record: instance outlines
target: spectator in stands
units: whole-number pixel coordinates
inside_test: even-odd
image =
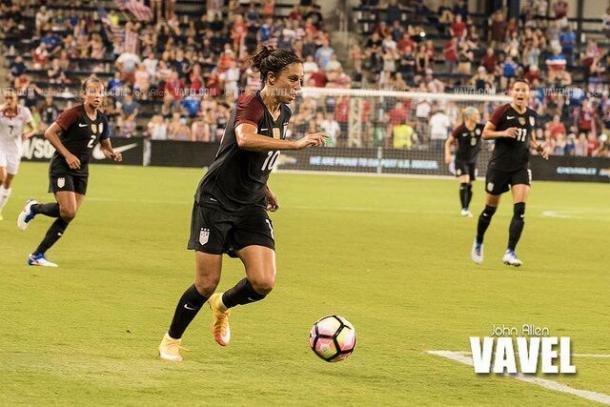
[[[448,73],[452,73],[456,70],[458,55],[458,39],[454,37],[450,39],[452,40],[447,41],[444,47],[443,55]]]
[[[505,42],[506,34],[507,24],[504,15],[501,9],[497,9],[492,15],[489,20],[490,32],[491,47],[496,48]]]
[[[605,13],[602,17],[602,29],[605,34],[607,38],[610,38],[610,7],[608,7]]]
[[[562,29],[562,33],[560,34],[559,39],[561,47],[561,52],[565,57],[568,65],[573,65],[573,61],[574,49],[576,45],[576,35],[572,30],[569,24]]]
[[[149,137],[154,140],[167,140],[167,124],[162,115],[157,114],[152,117],[151,121],[147,124],[147,129]]]
[[[327,65],[331,60],[331,58],[334,53],[332,46],[331,48],[328,41],[325,37],[322,41],[322,45],[316,50],[315,55],[315,59],[318,65],[322,70],[326,71]]]
[[[587,137],[587,146],[586,155],[590,157],[594,155],[592,154],[598,149],[600,144],[596,136],[593,132],[590,132]],[[587,134],[584,131],[583,134]]]
[[[444,146],[445,141],[448,136],[448,132],[451,125],[449,118],[445,112],[435,104],[433,106],[433,112],[430,118],[429,124],[430,128],[430,146],[433,151],[435,151],[443,146]]]
[[[119,105],[121,112],[121,116],[125,121],[135,122],[137,116],[139,112],[140,106],[138,102],[134,100],[132,92],[125,93],[124,99]]]
[[[150,77],[145,65],[141,62],[135,72],[134,77],[134,84],[133,89],[137,99],[142,100],[148,100],[148,92],[150,88]]]
[[[26,66],[21,55],[18,55],[10,65],[9,70],[10,75],[9,76],[9,80],[12,82],[18,77],[24,74],[26,70]]]
[[[54,102],[52,94],[47,94],[43,103],[40,107],[41,119],[41,132],[47,129],[55,120],[58,116],[59,112]]]
[[[133,53],[127,52],[123,52],[117,59],[115,62],[116,67],[121,73],[121,79],[126,82],[133,84],[134,80],[134,74],[137,67],[141,62],[140,57]]]
[[[339,124],[334,117],[333,112],[327,112],[324,118],[323,112],[319,114],[323,116],[323,119],[320,124],[320,128],[326,133],[327,137],[327,147],[336,147],[338,141],[341,137],[341,129]]]
[[[52,12],[43,5],[38,10],[35,15],[35,21],[36,37],[40,37],[43,31],[47,31],[51,29],[50,24],[52,16]]]
[[[575,156],[583,157],[587,157],[588,141],[586,135],[586,134],[581,132],[575,142]]]

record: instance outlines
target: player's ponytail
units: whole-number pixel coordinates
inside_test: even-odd
[[[264,84],[268,78],[269,73],[272,73],[276,76],[287,66],[293,63],[300,63],[304,62],[291,50],[281,49],[273,49],[263,45],[256,54],[251,58],[252,66],[256,68],[261,74],[261,80]]]

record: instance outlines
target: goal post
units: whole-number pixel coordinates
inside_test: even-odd
[[[333,171],[363,173],[392,174],[452,175],[452,165],[445,163],[444,143],[451,131],[462,122],[461,111],[470,105],[481,112],[481,120],[484,124],[498,105],[509,102],[510,98],[506,96],[475,93],[435,93],[386,90],[356,89],[315,88],[308,87],[303,89],[293,107],[293,114],[287,132],[287,137],[297,139],[310,132],[325,131],[329,137],[327,147],[283,152],[277,160],[276,170]],[[484,170],[489,156],[490,145],[484,142],[479,160],[479,173]]]

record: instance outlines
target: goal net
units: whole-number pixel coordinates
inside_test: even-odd
[[[327,133],[328,143],[327,147],[283,152],[277,161],[276,168],[280,170],[325,171],[435,175],[452,175],[454,165],[445,163],[444,143],[453,129],[462,122],[461,111],[471,105],[480,111],[482,123],[486,122],[495,108],[499,105],[511,101],[507,96],[474,94],[408,92],[380,90],[317,88],[304,88],[293,107],[293,113],[288,130],[288,138],[299,138],[308,133],[322,131]],[[489,157],[491,145],[485,142],[478,160],[479,174],[484,170]]]

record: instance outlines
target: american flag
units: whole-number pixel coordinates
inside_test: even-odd
[[[115,4],[118,9],[123,10],[127,10],[131,12],[138,21],[148,22],[152,20],[153,16],[151,9],[144,4],[143,0],[115,0]]]

